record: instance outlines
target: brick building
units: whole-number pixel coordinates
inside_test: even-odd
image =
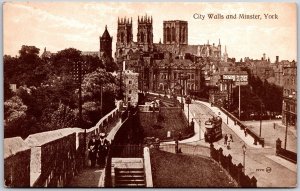
[[[297,71],[297,67],[295,62],[292,62],[292,64],[288,66],[283,67],[283,94],[282,115],[282,121],[285,125],[288,121],[288,125],[291,125],[296,127],[297,121]]]

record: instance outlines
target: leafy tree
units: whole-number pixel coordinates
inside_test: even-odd
[[[41,120],[43,125],[44,125],[44,128],[48,130],[52,130],[69,127],[73,127],[76,122],[76,120],[78,112],[77,112],[69,107],[61,103],[60,102],[58,109],[52,112],[44,112],[44,114]]]
[[[107,72],[103,69],[98,68],[97,70],[84,76],[83,85],[83,96],[84,102],[83,113],[86,115],[91,114],[89,118],[88,117],[84,117],[90,124],[94,124],[100,118],[101,114],[101,98],[102,96],[102,114],[104,115],[109,112],[115,107],[114,103],[117,91],[116,81],[114,77],[111,73]],[[101,97],[101,89],[103,91]]]
[[[23,130],[21,129],[23,121],[26,117],[27,106],[23,104],[22,100],[17,96],[14,96],[8,100],[4,102],[4,126],[5,134],[8,135],[14,135],[18,134],[16,133]]]

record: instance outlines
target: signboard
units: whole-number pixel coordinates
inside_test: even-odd
[[[231,75],[224,74],[223,77],[224,80],[232,80],[236,82],[236,81],[247,82],[248,80],[248,75],[243,75],[229,74]]]

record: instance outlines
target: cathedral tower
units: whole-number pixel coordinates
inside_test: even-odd
[[[137,41],[138,45],[143,48],[143,51],[150,51],[153,44],[153,23],[152,16],[150,17],[146,15],[147,16],[138,17],[138,24]]]
[[[116,49],[116,57],[119,57],[123,55],[124,53],[125,48],[129,45],[130,45],[133,40],[132,25],[132,17],[130,20],[125,18],[118,18],[117,38]]]
[[[105,58],[103,57],[112,58],[112,38],[109,33],[107,29],[107,26],[105,26],[105,30],[102,36],[100,36],[100,58]]]
[[[163,24],[163,43],[166,44],[172,44],[187,45],[188,43],[188,22],[186,21],[175,20],[171,21],[164,21]]]

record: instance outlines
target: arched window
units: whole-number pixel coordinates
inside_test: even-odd
[[[141,38],[140,36],[141,39],[142,44],[144,41],[144,34],[145,33],[141,32]]]
[[[167,41],[171,41],[171,39],[170,28],[168,26],[166,29],[166,35]]]
[[[124,33],[122,31],[121,36],[121,43],[124,43]]]
[[[175,27],[172,27],[172,41],[175,42],[176,40]]]
[[[130,37],[131,39],[131,34],[130,30],[127,30],[127,42],[130,42],[131,41]]]
[[[181,34],[182,35],[182,39],[181,37],[183,43],[184,41],[185,43],[185,28],[183,26]]]

